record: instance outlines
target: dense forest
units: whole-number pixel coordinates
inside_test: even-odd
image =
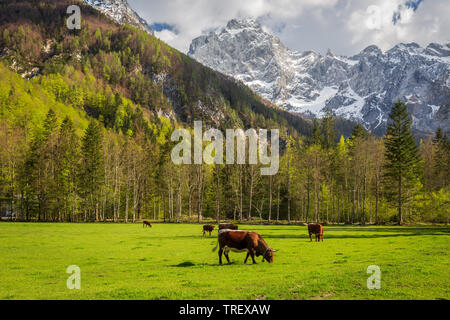
[[[352,223],[448,222],[450,207],[450,145],[445,132],[438,130],[435,137],[416,142],[411,132],[411,122],[405,105],[400,101],[393,106],[389,128],[385,137],[375,137],[364,129],[328,115],[323,120],[311,122],[282,110],[261,99],[242,84],[201,65],[155,38],[132,27],[116,25],[94,10],[83,5],[83,21],[81,30],[72,31],[65,28],[66,9],[70,2],[62,1],[4,1],[0,7],[0,200],[3,210],[17,220],[86,222],[95,221],[134,222],[143,218],[171,222],[233,219],[237,221],[265,221]],[[174,144],[170,138],[173,131],[181,127],[191,128],[194,120],[202,120],[206,127],[280,129],[282,140],[280,171],[276,176],[260,176],[260,165],[174,165],[169,157]]]

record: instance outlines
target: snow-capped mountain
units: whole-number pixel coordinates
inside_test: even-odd
[[[386,52],[382,52],[378,47],[372,45],[353,57],[337,56],[330,51],[324,56],[314,52],[298,52],[290,50],[276,37],[266,32],[258,22],[252,19],[230,20],[225,28],[200,37],[193,40],[188,54],[200,62],[216,70],[234,77],[242,81],[263,97],[291,111],[315,117],[322,117],[328,108],[337,116],[360,122],[367,128],[376,133],[383,133],[393,103],[399,99],[406,101],[413,118],[413,126],[416,131],[424,133],[433,133],[440,125],[446,132],[450,130],[449,110],[450,106],[450,44],[431,44],[425,49],[414,43],[398,45]]]
[[[128,24],[136,27],[153,35],[153,31],[145,20],[140,17],[130,6],[126,0],[83,0],[84,2],[105,14],[111,18],[115,21],[120,24]]]

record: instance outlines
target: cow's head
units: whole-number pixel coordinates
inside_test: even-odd
[[[278,251],[276,250],[274,250],[270,248],[268,248],[265,253],[264,253],[262,262],[264,262],[264,260],[265,260],[270,263],[273,263],[274,252]]]

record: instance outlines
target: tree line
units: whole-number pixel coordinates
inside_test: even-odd
[[[151,139],[147,131],[139,128],[118,133],[106,129],[102,122],[92,118],[82,134],[77,133],[76,127],[70,117],[60,120],[51,108],[32,137],[21,127],[10,123],[3,118],[0,122],[0,201],[10,209],[13,219],[29,221],[78,222],[134,222],[145,219],[169,222],[201,222],[206,219],[219,221],[224,220],[267,222],[369,223],[449,222],[449,166],[450,142],[440,128],[435,136],[417,144],[411,132],[411,121],[405,104],[400,101],[393,106],[386,136],[382,138],[376,137],[357,124],[350,138],[336,139],[334,119],[330,113],[322,120],[314,122],[312,139],[288,137],[284,143],[279,172],[276,176],[260,176],[260,165],[173,165],[170,156],[174,143],[169,140],[175,126],[169,122],[158,128],[158,139]]]
[[[13,213],[14,219],[34,221],[135,221],[143,218],[164,221],[201,221],[205,219],[246,221],[312,221],[348,223],[420,221],[443,222],[448,220],[449,178],[447,133],[438,130],[435,137],[416,144],[411,134],[409,118],[404,104],[395,105],[391,119],[392,125],[384,138],[378,138],[350,122],[328,116],[313,123],[270,104],[236,81],[205,67],[153,37],[130,26],[118,26],[92,8],[83,6],[82,30],[67,31],[64,18],[70,1],[20,1],[0,5],[0,47],[2,51],[0,70],[0,203],[3,213]],[[281,169],[274,177],[260,176],[259,166],[247,165],[216,166],[198,165],[175,166],[170,159],[171,133],[178,127],[189,126],[195,119],[222,130],[232,128],[257,128],[280,129],[282,144]]]

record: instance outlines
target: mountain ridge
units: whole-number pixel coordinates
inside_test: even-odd
[[[223,28],[197,38],[192,41],[188,55],[208,66],[242,81],[264,98],[288,110],[314,118],[323,116],[328,108],[336,116],[359,122],[368,129],[379,134],[384,133],[392,104],[399,99],[406,101],[413,119],[414,131],[428,134],[434,132],[439,125],[446,131],[450,131],[448,116],[450,105],[450,44],[431,43],[425,49],[414,43],[397,45],[385,52],[373,45],[350,57],[335,55],[330,49],[325,56],[312,51],[299,52],[288,49],[277,36],[269,34],[255,19],[233,19]]]
[[[127,0],[83,0],[83,2],[92,7],[98,10],[111,18],[115,21],[120,24],[128,24],[137,27],[142,30],[154,35],[154,32],[146,20],[140,17],[136,11],[132,9]]]
[[[294,115],[263,99],[247,87],[233,78],[208,68],[149,34],[132,26],[118,24],[102,13],[94,9],[81,0],[75,2],[82,8],[83,22],[81,30],[69,30],[66,26],[67,7],[75,3],[69,0],[31,2],[23,0],[0,5],[0,27],[3,31],[0,41],[0,62],[27,80],[41,82],[50,77],[52,84],[60,89],[55,89],[57,99],[104,123],[105,127],[124,132],[133,131],[133,126],[140,126],[142,117],[151,122],[169,122],[176,126],[191,126],[195,120],[202,120],[206,127],[213,126],[220,129],[233,128],[279,128],[282,135],[310,136],[312,124],[299,116]],[[344,132],[351,132],[350,124],[343,124]],[[127,101],[126,105],[121,105],[119,101]],[[63,87],[65,94],[60,93]]]

